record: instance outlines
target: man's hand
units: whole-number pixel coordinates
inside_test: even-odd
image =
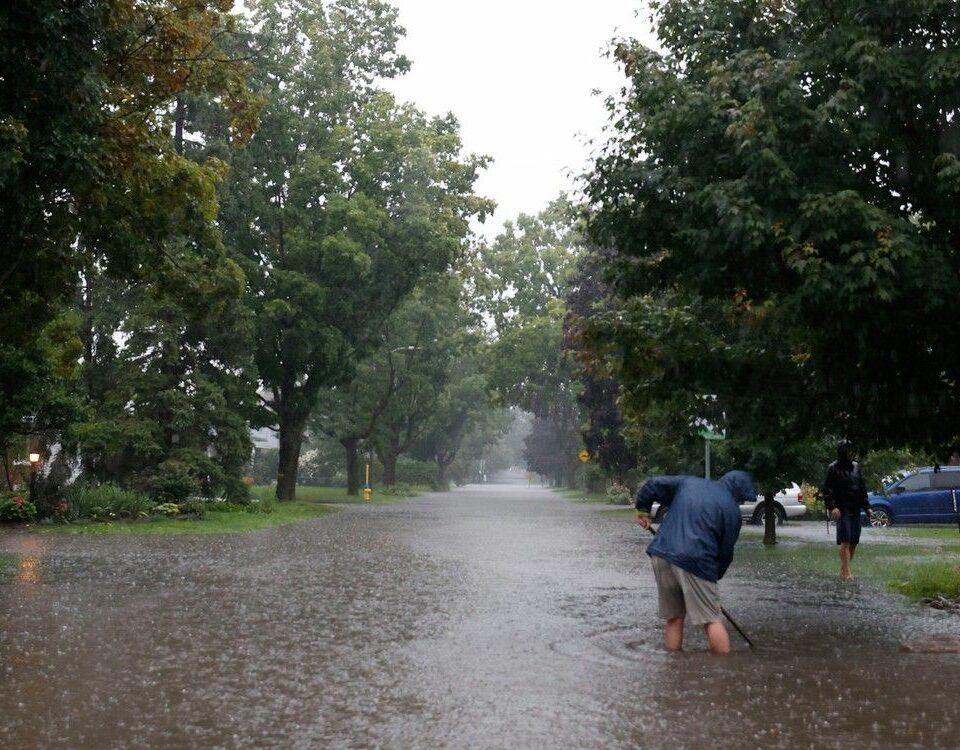
[[[646,515],[638,515],[636,523],[646,530],[650,530],[652,523],[650,517]]]
[[[830,513],[830,516],[832,520],[836,521],[840,520],[841,516],[840,510],[837,508],[833,508]]]

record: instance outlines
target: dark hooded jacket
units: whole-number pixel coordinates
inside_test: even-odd
[[[690,476],[660,476],[649,479],[637,492],[635,508],[640,511],[649,513],[654,502],[669,510],[654,539],[648,547],[647,553],[664,559],[698,577],[713,582],[722,578],[732,561],[734,549],[741,527],[741,515],[738,502],[753,501],[756,497],[752,479],[745,471],[731,471],[716,481]]]
[[[829,465],[824,485],[823,493],[826,509],[829,511],[839,507],[842,515],[857,515],[862,511],[869,511],[868,495],[859,465],[848,458],[840,458]]]

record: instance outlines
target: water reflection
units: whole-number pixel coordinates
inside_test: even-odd
[[[18,561],[15,579],[19,582],[29,584],[35,584],[39,583],[41,579],[40,574],[40,557],[36,556],[21,556]]]
[[[16,551],[18,556],[15,560],[15,566],[13,577],[16,582],[26,584],[37,584],[41,582],[42,574],[42,566],[49,544],[46,539],[32,534],[17,536],[16,543]]]

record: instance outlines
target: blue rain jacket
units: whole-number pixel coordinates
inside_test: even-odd
[[[658,556],[700,578],[714,582],[723,577],[733,558],[734,549],[741,527],[741,515],[738,502],[754,501],[756,495],[750,475],[742,471],[731,471],[716,481],[690,476],[660,476],[649,479],[636,494],[636,510],[649,513],[654,502],[669,510],[654,539],[647,548],[647,554]]]

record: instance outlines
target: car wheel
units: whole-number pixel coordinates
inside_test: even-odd
[[[887,509],[875,506],[871,508],[872,514],[872,518],[870,522],[873,527],[890,527],[893,523],[893,517]]]
[[[764,514],[765,510],[762,503],[755,509],[752,519],[752,523],[762,525],[765,523]],[[775,504],[774,507],[775,525],[779,526],[784,523],[786,517],[784,509],[779,504]]]

